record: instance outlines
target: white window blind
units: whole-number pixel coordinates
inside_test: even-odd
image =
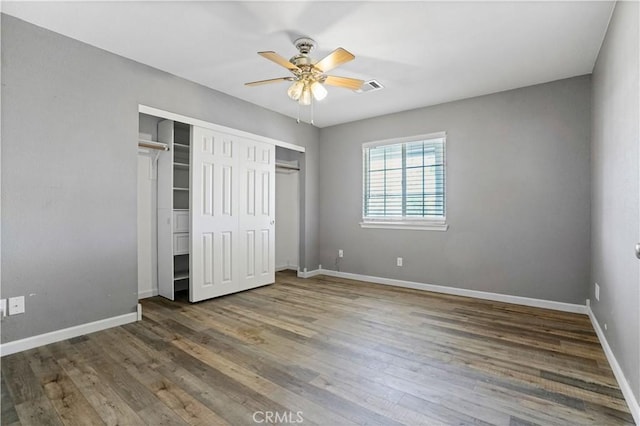
[[[400,142],[393,142],[382,144],[365,145],[363,149],[364,162],[364,189],[363,218],[365,222],[378,221],[445,221],[445,137],[441,136]]]

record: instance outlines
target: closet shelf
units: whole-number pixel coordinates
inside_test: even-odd
[[[173,144],[175,148],[190,150],[190,146],[185,144],[176,143],[174,142]]]
[[[189,188],[179,187],[174,187],[173,190],[176,191],[189,191]]]
[[[186,168],[188,169],[190,167],[188,163],[175,162],[173,163],[174,167],[179,168]]]
[[[174,281],[182,280],[184,279],[188,279],[189,277],[189,271],[175,271],[174,274]]]

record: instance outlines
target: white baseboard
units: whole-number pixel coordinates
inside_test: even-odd
[[[275,271],[278,272],[286,270],[291,270],[296,271],[298,270],[298,266],[296,265],[284,265],[282,266],[277,266],[275,267]]]
[[[316,269],[316,270],[310,271],[306,271],[306,270],[297,272],[297,276],[300,278],[311,278],[318,275],[322,275],[324,270],[320,269]]]
[[[609,344],[601,327],[590,306],[588,308],[588,315],[595,331],[604,350],[607,359],[613,371],[615,377],[620,387],[624,397],[628,405],[636,424],[640,426],[640,405],[633,392]]]
[[[138,292],[138,300],[143,299],[145,298],[157,296],[159,293],[157,288],[155,289],[143,291]]]
[[[79,325],[43,334],[5,343],[0,346],[0,356],[5,356],[53,343],[87,334],[130,323],[135,322],[138,316],[137,312],[134,312],[89,323]]]
[[[342,278],[369,282],[393,286],[423,290],[439,293],[462,296],[528,306],[550,309],[566,312],[587,314],[587,309],[586,305],[573,304],[561,302],[495,293],[451,287],[407,281],[363,275],[323,269],[309,272],[306,276],[297,275],[300,277],[307,278],[318,275],[324,275]]]

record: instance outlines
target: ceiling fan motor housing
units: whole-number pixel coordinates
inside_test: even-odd
[[[290,61],[292,63],[298,67],[304,70],[304,69],[309,67],[315,63],[315,61],[313,61],[311,57],[310,57],[305,54],[300,54],[291,58]]]
[[[300,53],[305,55],[309,53],[315,48],[316,44],[316,43],[313,39],[306,37],[302,37],[295,40],[294,44],[299,51]]]
[[[296,47],[300,53],[292,57],[289,61],[305,72],[309,72],[311,67],[315,62],[309,55],[309,52],[315,48],[316,44],[314,40],[310,38],[304,37],[302,38],[298,38],[294,43]]]

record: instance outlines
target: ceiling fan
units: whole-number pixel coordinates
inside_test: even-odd
[[[289,60],[272,51],[257,52],[262,56],[289,70],[293,76],[250,82],[244,85],[254,86],[285,81],[293,82],[287,92],[290,98],[305,106],[311,104],[312,99],[321,100],[326,97],[327,91],[323,84],[355,90],[359,89],[363,85],[363,80],[351,78],[326,75],[325,73],[355,58],[353,54],[342,48],[338,48],[319,61],[316,61],[308,55],[317,46],[313,39],[306,37],[296,39],[294,44],[300,52]]]

